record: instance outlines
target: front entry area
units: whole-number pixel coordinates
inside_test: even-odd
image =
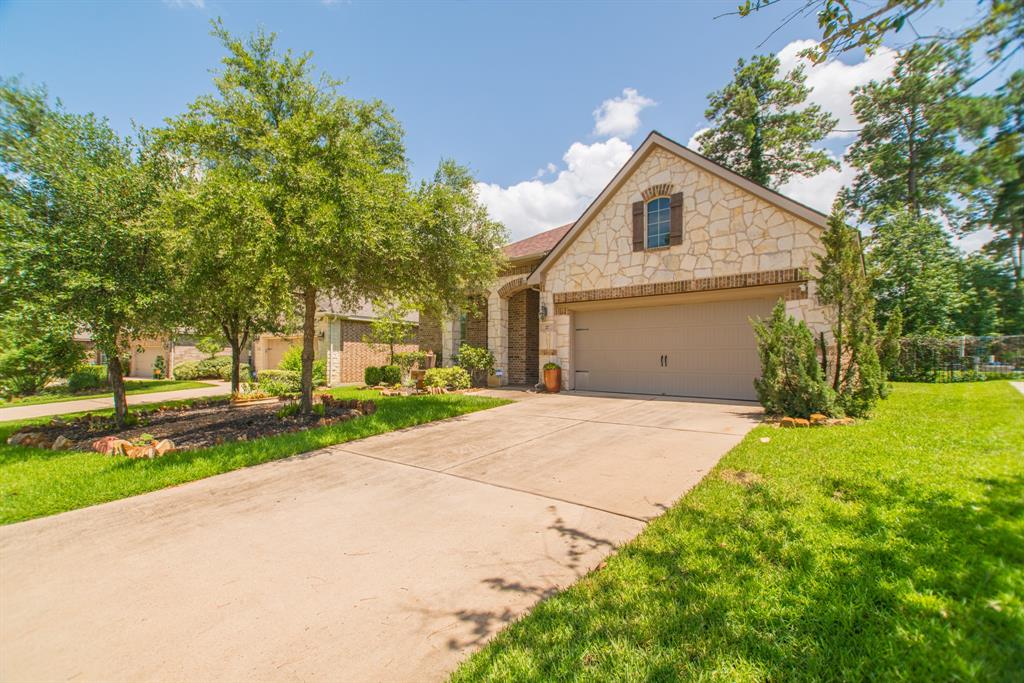
[[[693,303],[577,311],[574,316],[574,345],[575,389],[582,390],[728,399],[756,400],[753,381],[760,374],[760,364],[750,319],[770,316],[774,298],[758,298],[716,300]]]

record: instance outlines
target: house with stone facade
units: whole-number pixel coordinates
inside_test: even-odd
[[[753,380],[761,371],[750,319],[768,316],[776,301],[784,299],[787,311],[817,331],[829,333],[825,310],[816,303],[813,278],[827,216],[745,178],[654,131],[576,221],[507,246],[508,267],[473,311],[438,324],[442,361],[448,365],[461,344],[486,345],[493,353],[504,384],[536,384],[543,363],[559,363],[565,389],[754,400]]]

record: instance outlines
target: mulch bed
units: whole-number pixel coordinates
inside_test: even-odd
[[[57,419],[45,426],[26,427],[19,431],[40,434],[29,445],[47,448],[62,436],[71,443],[63,442],[63,450],[93,450],[93,442],[105,436],[113,436],[136,443],[146,434],[157,440],[167,439],[173,442],[175,450],[196,449],[233,441],[242,441],[308,429],[358,418],[376,411],[376,404],[372,401],[339,400],[323,396],[324,414],[277,416],[289,402],[260,403],[249,405],[233,405],[225,399],[197,402],[189,407],[158,407],[133,413],[138,421],[123,432],[117,429],[112,418],[90,415],[68,421]]]

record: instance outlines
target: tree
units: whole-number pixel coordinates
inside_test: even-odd
[[[408,310],[396,308],[388,308],[371,322],[369,334],[363,337],[363,341],[375,347],[384,347],[388,349],[390,366],[395,364],[395,346],[409,343],[412,337],[415,326],[408,318]]]
[[[275,261],[277,247],[274,230],[258,184],[229,165],[210,167],[200,178],[164,195],[159,216],[171,236],[169,243],[175,265],[174,284],[178,302],[188,314],[181,317],[197,332],[214,336],[201,339],[196,348],[212,357],[227,343],[231,350],[231,392],[239,390],[241,354],[251,339],[262,333],[278,331],[289,320],[293,301],[288,288],[288,276]],[[174,151],[177,131],[173,127],[164,133],[165,144]],[[201,148],[176,148],[175,159],[190,153],[203,153]]]
[[[964,233],[989,228],[996,234],[984,247],[985,252],[997,260],[1006,262],[1009,266],[1014,287],[1024,296],[1024,70],[1017,70],[999,90],[995,99],[999,119],[994,135],[972,154],[973,165],[982,172],[972,188],[970,219],[964,227]]]
[[[793,176],[813,176],[829,168],[839,169],[839,163],[824,150],[813,149],[811,145],[825,138],[837,123],[837,119],[815,104],[803,106],[811,89],[805,85],[806,78],[801,66],[780,77],[778,56],[754,56],[748,63],[740,58],[734,71],[734,80],[723,89],[708,95],[709,105],[705,115],[712,127],[697,137],[702,154],[759,184],[775,189]]]
[[[883,0],[874,4],[852,3],[847,0],[804,0],[803,4],[790,13],[790,17],[815,15],[823,38],[815,47],[808,50],[807,55],[817,63],[851,49],[864,48],[869,54],[875,50],[886,36],[897,33],[910,24],[913,17],[942,4],[944,0]],[[915,31],[913,40],[937,40],[969,50],[978,40],[984,42],[985,53],[993,69],[1004,63],[1019,51],[1024,43],[1024,0],[979,0],[978,5],[987,8],[976,21],[962,24],[952,30],[943,29],[936,35],[923,37]],[[744,0],[736,13],[745,16],[779,3],[779,0]],[[855,9],[865,9],[863,14],[855,15]]]
[[[897,307],[891,314],[885,324],[880,342],[878,351],[879,361],[887,379],[891,377],[899,362],[901,351],[901,340],[903,336],[903,320],[901,308]]]
[[[155,154],[144,131],[129,139],[118,137],[104,119],[66,112],[59,103],[52,108],[43,89],[23,89],[16,81],[0,84],[0,160],[5,178],[0,209],[6,217],[0,225],[0,300],[20,310],[36,304],[90,332],[98,348],[106,354],[117,425],[124,426],[127,412],[121,356],[128,351],[130,341],[165,331],[169,303],[165,251],[161,235],[143,220],[170,179],[166,156]]]
[[[317,306],[321,297],[331,297],[344,307],[366,300],[456,302],[464,296],[460,288],[478,286],[478,275],[495,269],[477,264],[467,266],[460,248],[480,235],[446,216],[436,217],[418,209],[410,191],[401,128],[384,103],[353,100],[340,94],[340,83],[324,76],[315,79],[310,55],[275,51],[273,35],[258,32],[245,41],[231,37],[218,22],[213,31],[228,52],[221,72],[215,79],[216,95],[198,98],[175,124],[182,140],[202,151],[196,155],[208,167],[228,165],[258,186],[275,249],[272,261],[284,275],[301,311],[303,332],[301,411],[312,411],[312,374]],[[486,244],[473,253],[495,263],[500,258],[498,246]]]
[[[1024,309],[1021,298],[1022,291],[1015,286],[1012,274],[1004,261],[992,259],[984,253],[973,253],[961,262],[965,295],[970,303],[959,312],[956,321],[958,329],[964,333],[979,336],[998,334],[1017,335],[1024,334]]]
[[[847,415],[858,416],[867,415],[874,403],[886,392],[875,344],[877,335],[870,279],[865,269],[859,234],[856,230],[847,226],[844,207],[841,200],[836,200],[821,240],[825,250],[818,260],[817,296],[819,302],[831,311],[832,333],[835,350],[832,386],[837,396],[837,402]]]
[[[966,295],[960,256],[940,224],[933,218],[927,216],[916,218],[907,210],[896,213],[875,228],[869,240],[867,259],[874,273],[872,295],[876,303],[880,320],[884,323],[895,309],[902,309],[904,331],[908,334],[952,334],[959,331],[957,319],[970,302]]]
[[[847,150],[846,159],[858,170],[849,195],[862,220],[880,223],[891,213],[906,207],[916,220],[927,213],[943,216],[952,223],[960,219],[954,194],[965,189],[974,168],[960,145],[960,132],[981,115],[990,116],[988,99],[957,95],[967,63],[962,53],[933,44],[915,46],[901,55],[890,77],[881,82],[873,81],[852,91],[854,111],[863,127],[857,141]]]

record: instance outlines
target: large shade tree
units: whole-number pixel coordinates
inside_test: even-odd
[[[169,300],[166,276],[165,246],[161,235],[144,220],[171,178],[166,157],[153,151],[144,134],[128,139],[118,136],[103,118],[69,113],[58,103],[52,105],[43,90],[22,87],[17,81],[0,84],[0,160],[5,178],[0,209],[4,218],[0,225],[0,300],[13,307],[44,306],[54,314],[90,332],[98,348],[106,354],[118,425],[124,425],[127,412],[122,357],[131,350],[130,341],[165,330]]]
[[[735,69],[733,81],[721,90],[710,94],[705,115],[711,126],[697,137],[701,153],[748,178],[767,187],[776,188],[794,176],[813,176],[829,168],[838,168],[838,162],[825,151],[811,146],[826,137],[838,120],[816,104],[805,104],[810,91],[802,67],[780,75],[780,61],[776,55],[754,56],[748,63],[740,58]]]
[[[401,128],[383,102],[364,102],[342,95],[339,82],[315,73],[310,55],[276,51],[274,35],[258,32],[246,40],[234,38],[217,23],[213,30],[228,53],[215,80],[215,94],[197,99],[186,114],[170,123],[177,141],[190,148],[189,155],[210,168],[229,166],[259,188],[259,202],[275,247],[273,263],[280,268],[301,312],[303,334],[301,410],[312,410],[312,375],[318,302],[329,296],[344,306],[354,306],[362,300],[456,302],[464,296],[463,287],[482,286],[481,274],[494,272],[494,268],[468,263],[461,256],[467,240],[479,246],[473,255],[491,263],[500,258],[500,240],[480,241],[485,236],[462,227],[448,233],[448,221],[422,213],[410,188]],[[453,272],[443,274],[433,259],[451,264]]]

